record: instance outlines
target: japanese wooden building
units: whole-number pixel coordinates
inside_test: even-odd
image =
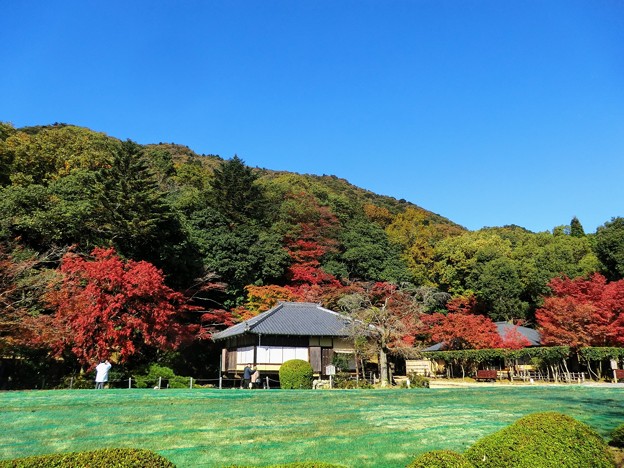
[[[352,341],[348,338],[351,319],[314,303],[281,302],[273,308],[259,315],[213,335],[213,340],[218,343],[222,343],[221,360],[221,370],[223,374],[230,375],[240,374],[246,364],[253,364],[263,374],[277,373],[282,363],[292,359],[300,359],[310,362],[315,373],[319,376],[325,376],[327,367],[333,362],[336,352],[344,355],[340,362],[348,362],[349,371],[355,369],[354,351]]]

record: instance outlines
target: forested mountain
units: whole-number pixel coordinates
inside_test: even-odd
[[[0,297],[4,305],[0,317],[0,350],[4,353],[36,344],[67,356],[76,343],[59,344],[60,327],[76,326],[75,320],[58,321],[60,311],[72,309],[67,302],[93,282],[106,297],[122,294],[126,301],[134,292],[120,293],[123,281],[139,283],[142,274],[163,285],[155,311],[161,311],[175,290],[186,296],[184,334],[207,338],[213,326],[229,324],[267,309],[279,299],[315,301],[350,312],[391,305],[412,317],[440,312],[466,311],[495,320],[523,320],[532,324],[554,278],[586,277],[598,271],[614,282],[624,275],[624,221],[619,217],[607,222],[594,234],[586,234],[577,218],[549,232],[533,233],[516,226],[489,228],[471,232],[437,214],[409,202],[371,193],[334,176],[305,175],[247,167],[241,159],[197,154],[185,146],[165,143],[142,145],[117,139],[85,128],[62,124],[23,128],[0,123]],[[396,345],[426,342],[431,336],[418,320],[405,321]],[[82,272],[63,270],[63,265],[76,265],[77,258],[97,263],[99,269],[111,273],[107,280]],[[104,338],[92,351],[102,355],[118,349]],[[185,340],[162,340],[162,348],[173,349]],[[101,317],[92,323],[87,320],[85,326],[99,326]],[[125,350],[124,359],[131,361],[131,350]],[[160,349],[156,341],[149,345]]]

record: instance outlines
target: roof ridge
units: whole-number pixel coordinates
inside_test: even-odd
[[[255,317],[253,317],[257,319],[249,328],[255,327],[271,316],[280,309],[282,308],[284,303],[280,301],[277,305],[261,314]],[[251,320],[254,318],[250,319]]]

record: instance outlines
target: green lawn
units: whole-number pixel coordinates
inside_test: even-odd
[[[0,460],[30,455],[111,447],[130,447],[151,449],[163,455],[180,467],[216,467],[232,464],[262,465],[305,460],[318,460],[343,464],[350,467],[371,466],[402,467],[416,454],[433,449],[451,449],[461,452],[479,438],[509,424],[527,413],[550,410],[563,412],[588,424],[605,436],[617,425],[624,422],[624,387],[599,387],[571,386],[394,390],[296,391],[268,390],[247,391],[243,390],[75,390],[8,392],[0,393]]]

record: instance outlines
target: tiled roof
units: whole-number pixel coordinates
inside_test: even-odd
[[[531,328],[521,326],[517,326],[517,331],[527,339],[531,343],[530,346],[541,346],[541,339],[540,335],[538,331]],[[511,330],[515,328],[516,326],[508,322],[496,322],[497,329],[500,336],[504,338],[507,333]]]
[[[313,303],[282,302],[273,308],[255,317],[231,327],[212,336],[215,341],[221,340],[246,333],[268,335],[315,336],[348,336],[347,327],[352,322],[349,318]]]

